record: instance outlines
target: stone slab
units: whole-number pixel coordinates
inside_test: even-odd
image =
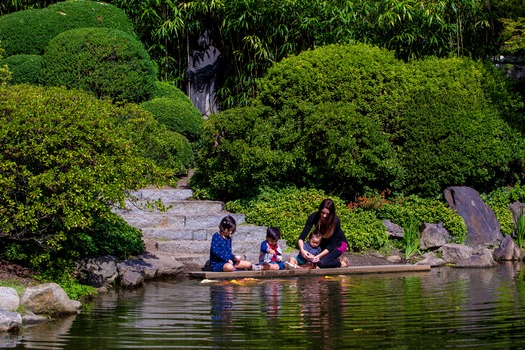
[[[403,273],[412,272],[429,272],[432,268],[428,265],[379,265],[377,266],[354,266],[343,268],[317,269],[274,270],[247,271],[225,272],[193,271],[189,271],[189,277],[199,279],[208,279],[212,280],[216,279],[261,278],[274,278],[287,277],[310,276],[342,275],[363,274]]]

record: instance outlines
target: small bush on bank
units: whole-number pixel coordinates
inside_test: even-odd
[[[0,65],[7,65],[12,73],[11,79],[9,83],[14,85],[27,83],[28,84],[42,84],[45,66],[45,61],[42,55],[31,55],[21,54],[10,56],[0,61]]]
[[[93,92],[98,98],[107,97],[119,101],[141,102],[149,99],[155,89],[156,75],[156,68],[141,42],[134,37],[122,31],[105,28],[82,28],[64,32],[51,39],[44,55],[46,62],[46,85],[53,86],[64,86]]]
[[[5,57],[17,54],[29,54],[42,55],[50,40],[57,35],[65,31],[78,28],[95,27],[103,27],[121,30],[133,36],[133,24],[123,10],[113,5],[100,2],[87,1],[65,1],[51,5],[43,9],[31,9],[12,13],[0,17],[0,41],[6,52]]]
[[[192,103],[188,97],[184,95],[184,97],[172,98],[165,97],[153,99],[142,103],[141,107],[150,112],[154,116],[156,120],[165,125],[170,130],[181,134],[193,141],[197,140],[200,134],[203,121],[203,117],[198,109],[194,107]]]

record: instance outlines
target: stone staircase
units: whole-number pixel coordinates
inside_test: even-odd
[[[143,231],[143,238],[150,253],[167,255],[182,263],[189,269],[201,269],[209,258],[209,250],[213,233],[218,232],[218,226],[222,218],[228,214],[235,218],[237,225],[237,230],[233,237],[233,253],[237,255],[246,255],[246,259],[253,262],[258,261],[260,243],[265,239],[266,227],[245,224],[245,215],[225,212],[224,202],[193,199],[191,189],[155,188],[145,188],[131,194],[138,199],[137,201],[127,203],[125,210],[114,211],[131,225]],[[164,211],[153,209],[148,209],[147,203],[159,201],[168,208]],[[280,244],[284,252],[286,242],[282,240]]]

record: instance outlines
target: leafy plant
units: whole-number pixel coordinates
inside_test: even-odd
[[[418,248],[419,250],[420,236],[419,229],[417,223],[413,221],[411,221],[404,226],[404,235],[403,239],[405,251],[405,258],[408,259],[418,252]]]

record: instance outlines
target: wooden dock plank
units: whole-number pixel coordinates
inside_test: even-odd
[[[189,277],[200,279],[210,279],[255,278],[276,278],[285,277],[331,275],[373,274],[411,272],[428,272],[432,268],[428,265],[378,265],[376,266],[354,266],[342,268],[314,269],[277,270],[244,271],[228,272],[193,271],[189,272]]]

